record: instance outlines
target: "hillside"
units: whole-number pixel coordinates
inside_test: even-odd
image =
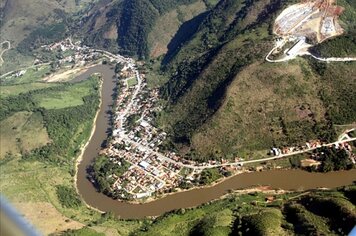
[[[180,26],[203,12],[215,2],[213,1],[208,2],[201,0],[183,0],[175,1],[171,0],[167,1],[155,0],[134,0],[110,1],[101,0],[86,13],[77,24],[73,31],[77,33],[79,28],[86,44],[98,46],[114,51],[118,51],[122,54],[142,58],[157,57],[167,52],[167,47],[172,38]]]
[[[79,11],[83,10],[96,0],[70,0],[72,1],[60,0],[55,1],[49,0],[5,0],[0,2],[0,43],[6,40],[10,41],[11,45],[11,49],[4,54],[3,57],[5,62],[0,68],[0,74],[18,68],[31,65],[34,59],[32,55],[27,53],[28,47],[36,45],[38,38],[53,38],[56,40],[62,36],[62,34],[65,30],[66,25],[70,23],[68,20],[72,15]],[[22,50],[18,50],[18,47],[23,41]]]
[[[252,192],[248,194],[236,195],[231,194],[224,199],[215,201],[192,209],[182,209],[171,212],[152,220],[147,219],[143,221],[141,226],[132,231],[130,235],[152,235],[156,236],[170,235],[209,236],[218,235],[222,236],[235,235],[330,235],[346,235],[350,232],[356,221],[355,206],[352,202],[355,196],[355,186],[349,186],[336,190],[322,191],[318,190],[304,193],[292,193],[279,195],[275,195],[266,193]],[[79,231],[70,231],[67,233],[81,233],[83,229]]]
[[[349,0],[342,0],[337,2],[344,7],[344,11],[340,17],[342,27],[345,29],[345,33],[338,37],[327,40],[313,48],[312,51],[318,55],[325,57],[331,56],[338,57],[356,56],[356,27],[355,23],[356,15],[356,6],[355,1]]]
[[[274,37],[271,31],[271,26],[277,14],[288,5],[298,1],[267,0],[241,1],[223,0],[207,15],[198,28],[197,32],[178,50],[163,61],[163,68],[170,78],[161,90],[168,102],[165,111],[159,115],[159,123],[172,134],[171,141],[165,144],[174,147],[188,158],[204,160],[210,158],[231,158],[237,155],[246,158],[253,156],[255,152],[266,153],[270,146],[297,145],[311,139],[334,140],[335,136],[333,124],[347,124],[356,121],[354,91],[356,87],[355,78],[355,63],[344,63],[330,64],[320,63],[308,58],[300,58],[290,62],[275,64],[270,64],[264,61],[264,57],[272,47]]]

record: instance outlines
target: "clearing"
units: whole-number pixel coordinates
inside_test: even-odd
[[[35,82],[40,82],[42,78],[46,76],[46,74],[50,74],[51,69],[49,65],[43,65],[45,66],[41,66],[19,71],[18,72],[8,76],[1,78],[1,85],[3,86],[8,85],[21,84]]]
[[[81,83],[72,84],[64,90],[59,90],[48,93],[41,93],[34,95],[34,99],[39,102],[39,106],[48,109],[59,109],[63,108],[68,107],[78,106],[83,104],[83,97],[84,97],[90,94],[90,82],[91,81],[87,80]]]
[[[85,67],[80,67],[67,70],[67,69],[63,71],[52,74],[51,75],[44,78],[43,81],[48,82],[65,82],[70,80],[74,78],[78,75],[82,73],[91,67],[92,66],[87,66]]]
[[[112,219],[107,219],[103,220],[101,214],[88,208],[83,203],[77,208],[67,208],[62,206],[56,194],[56,186],[61,185],[69,187],[73,186],[73,178],[70,174],[70,167],[65,165],[56,166],[36,161],[26,161],[14,157],[12,158],[0,160],[0,166],[1,170],[0,175],[1,179],[0,184],[1,193],[31,222],[43,233],[47,235],[51,233],[58,233],[63,230],[80,228],[84,225],[92,224],[94,229],[100,232],[111,233],[111,235],[127,235],[135,229],[139,228],[142,222],[134,221],[119,221]]]
[[[13,154],[18,154],[22,152],[26,152],[31,150],[45,145],[50,142],[50,138],[49,138],[45,127],[44,127],[42,115],[38,112],[35,113],[23,111],[25,112],[18,112],[4,120],[0,124],[1,128],[0,141],[0,158],[3,158],[7,152],[11,152]]]
[[[35,90],[47,88],[57,86],[57,84],[41,83],[30,83],[28,84],[22,84],[5,86],[1,86],[0,93],[0,97],[3,98],[20,94],[20,93],[24,93]]]

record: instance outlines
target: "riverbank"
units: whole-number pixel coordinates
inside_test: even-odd
[[[90,141],[94,135],[96,127],[96,123],[99,115],[101,104],[102,106],[102,92],[103,80],[102,76],[100,76],[99,83],[99,100],[100,100],[97,111],[93,120],[93,124],[90,135],[87,141],[80,149],[80,153],[78,157],[76,158],[75,163],[75,168],[74,183],[74,187],[76,191],[76,193],[80,196],[82,201],[86,206],[87,207],[93,210],[97,211],[101,213],[105,213],[104,212],[91,206],[85,202],[85,201],[81,196],[78,188],[77,187],[77,182],[78,168],[83,159],[84,152],[88,145],[89,145]]]

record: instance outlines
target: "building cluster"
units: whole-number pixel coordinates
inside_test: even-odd
[[[134,60],[130,58],[126,58],[122,56],[113,54],[99,49],[93,49],[87,46],[82,45],[81,41],[76,41],[78,42],[73,43],[71,37],[66,39],[52,44],[46,45],[40,47],[46,51],[53,52],[60,52],[62,56],[57,62],[61,65],[77,66],[80,67],[97,60],[104,56],[108,58],[110,62],[123,63],[130,65],[134,65]],[[38,58],[35,64],[40,64],[42,63]]]
[[[165,158],[170,158],[158,153],[159,146],[166,137],[166,133],[152,125],[154,113],[159,111],[161,107],[157,106],[158,96],[158,89],[148,89],[145,79],[141,77],[134,64],[125,64],[120,74],[119,89],[120,90],[115,103],[113,131],[112,139],[109,145],[103,152],[107,156],[121,159],[122,158],[131,164],[129,168],[123,175],[118,177],[112,187],[114,191],[126,191],[121,196],[131,195],[132,198],[142,198],[151,196],[155,192],[161,192],[168,191],[178,185],[182,178],[179,173],[183,166],[176,163],[167,161]],[[135,77],[138,83],[131,87],[126,81]],[[170,153],[170,157],[177,159],[174,153]]]
[[[294,146],[290,147],[284,147],[280,148],[276,147],[272,147],[270,150],[270,154],[276,156],[288,154],[305,151],[310,149],[314,149],[320,147],[322,147],[322,142],[319,140],[311,140],[307,142],[306,141],[305,145]]]
[[[59,42],[48,45],[43,45],[42,47],[44,50],[53,52],[53,51],[57,52],[61,52],[63,56],[63,58],[59,58],[58,61],[59,64],[68,64],[66,63],[73,64],[78,66],[82,66],[99,58],[101,53],[95,51],[84,45],[82,46],[80,41],[73,43],[72,42],[70,38],[68,38],[64,40]]]

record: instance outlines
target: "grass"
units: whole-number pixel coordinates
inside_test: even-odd
[[[0,155],[1,158],[5,157],[6,153],[10,152],[13,154],[19,154],[22,152],[27,152],[35,148],[43,146],[49,142],[50,142],[48,135],[43,123],[43,119],[41,114],[37,112],[34,113],[30,112],[18,112],[4,120],[0,124],[1,128],[0,141],[1,142]]]
[[[4,86],[13,85],[24,84],[36,82],[42,81],[40,80],[45,77],[46,74],[50,73],[50,66],[48,65],[44,65],[46,66],[43,66],[27,69],[25,73],[21,76],[18,77],[14,76],[8,76],[4,78],[1,79],[1,84]]]
[[[297,228],[298,223],[302,225],[312,225],[315,229],[318,232],[323,235],[331,235],[331,233],[327,225],[327,221],[325,219],[306,210],[304,206],[296,203],[291,205],[287,208],[291,213],[289,214],[293,214],[293,218],[295,218],[300,221],[298,222],[294,222],[292,223],[296,225],[295,227]]]
[[[105,234],[103,233],[99,233],[92,229],[85,227],[84,228],[77,230],[70,230],[64,233],[63,232],[63,236],[105,236]]]
[[[147,67],[149,73],[147,73],[147,84],[149,88],[157,88],[162,86],[167,82],[168,78],[168,76],[163,74],[164,73],[160,73],[161,60],[160,58],[158,59],[152,60],[150,64]]]
[[[21,93],[25,93],[31,91],[41,89],[50,87],[57,86],[57,84],[51,83],[30,83],[28,84],[19,84],[15,85],[1,86],[0,89],[0,97],[4,98],[5,97],[17,95]]]
[[[279,64],[275,65],[263,63],[263,64],[258,63],[250,66],[237,75],[227,91],[225,101],[212,118],[196,131],[192,138],[193,147],[204,156],[213,155],[224,157],[231,153],[248,159],[256,157],[266,156],[266,152],[271,146],[288,144],[287,142],[293,143],[302,142],[307,139],[316,138],[311,129],[313,122],[296,108],[308,103],[307,108],[313,113],[317,121],[322,121],[325,111],[316,91],[317,82],[315,77],[311,77],[307,81],[303,76],[300,64],[305,62],[301,61],[288,64],[289,65]],[[286,124],[285,131],[282,123]]]
[[[4,62],[0,68],[0,75],[4,74],[7,72],[30,66],[33,64],[34,58],[33,56],[20,54],[16,49],[11,48],[11,49],[7,51],[3,54],[3,58]]]
[[[84,81],[86,82],[71,85],[63,91],[59,90],[51,93],[39,94],[34,95],[34,99],[39,102],[39,106],[44,108],[47,109],[59,109],[67,107],[71,107],[78,106],[83,104],[83,97],[90,94],[90,81]]]
[[[206,10],[206,6],[202,0],[199,0],[191,4],[181,6],[171,11],[166,13],[161,16],[156,20],[155,25],[151,31],[148,36],[148,43],[150,50],[150,54],[151,58],[156,58],[166,53],[167,51],[167,46],[170,42],[175,34],[178,30],[182,23],[191,19]]]
[[[141,223],[136,221],[117,221],[111,218],[101,223],[102,214],[87,208],[83,203],[75,208],[69,208],[62,205],[57,193],[57,186],[64,186],[67,188],[73,188],[73,177],[69,174],[70,170],[69,166],[55,166],[35,161],[23,161],[18,158],[12,158],[11,160],[0,166],[1,172],[0,190],[13,204],[24,204],[28,205],[33,204],[39,204],[47,206],[49,208],[55,208],[58,215],[63,215],[75,221],[88,225],[92,225],[101,229],[114,229],[114,231],[119,231],[121,235],[128,235],[128,233],[140,226]],[[67,225],[60,217],[45,219],[52,223],[45,225],[38,221],[38,214],[29,215],[29,221],[38,222],[39,229],[44,232],[54,232],[57,226],[55,225]],[[45,213],[47,209],[42,209]]]
[[[132,77],[132,78],[127,79],[127,83],[128,87],[132,87],[137,85],[138,82],[137,81],[136,77]]]
[[[231,225],[233,221],[232,211],[227,208],[223,209],[220,204],[212,204],[192,210],[182,210],[186,213],[171,214],[162,217],[150,226],[146,232],[137,233],[140,235],[168,235],[189,235],[189,232],[191,232],[195,225],[201,220],[208,216],[217,219],[214,223],[213,227],[217,229],[221,227],[225,227]]]

